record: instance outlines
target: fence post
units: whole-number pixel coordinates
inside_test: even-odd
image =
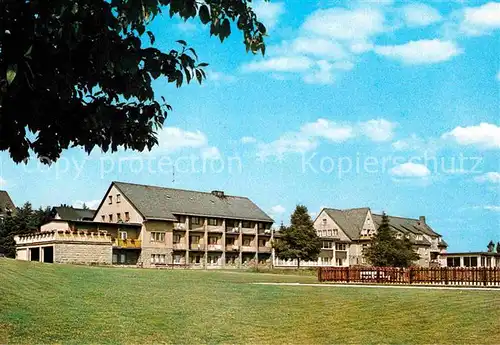
[[[412,284],[413,282],[413,268],[411,265],[409,268],[409,284]]]
[[[318,267],[317,276],[318,281],[321,282],[322,282],[322,267]]]
[[[349,274],[349,267],[344,268],[346,269],[346,281],[348,284],[350,279]]]
[[[376,280],[377,278],[377,283],[380,283],[380,269],[382,268],[377,267],[377,276]]]
[[[487,286],[487,279],[488,273],[487,275],[488,271],[487,272],[488,268],[484,267],[483,270],[483,278],[484,286]]]

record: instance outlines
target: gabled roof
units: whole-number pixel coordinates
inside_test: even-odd
[[[325,208],[324,210],[337,224],[351,240],[355,240],[359,239],[367,214],[371,210],[367,207],[362,208],[358,208],[341,210],[337,209]],[[392,216],[388,216],[390,227],[405,234],[420,234],[435,237],[440,235],[433,231],[427,224],[423,223],[418,219],[407,218]],[[381,223],[382,215],[372,214],[373,220],[377,228]],[[431,244],[425,237],[421,240],[412,240],[416,244],[429,245]]]
[[[53,207],[52,211],[55,216],[56,212],[62,220],[73,220],[71,221],[92,220],[96,210],[76,208],[65,206],[59,206],[57,207]]]
[[[244,197],[224,195],[222,196],[217,196],[211,193],[162,187],[119,182],[113,182],[113,183],[146,220],[176,220],[175,215],[193,215],[268,222],[274,222],[270,217],[248,198]]]
[[[8,192],[0,190],[0,213],[4,213],[6,209],[8,209],[13,211],[15,208],[15,206],[13,202],[8,193]]]
[[[327,208],[323,209],[335,222],[341,229],[351,240],[355,239],[359,239],[360,233],[364,224],[369,208],[365,207],[366,208],[359,208],[342,210]]]

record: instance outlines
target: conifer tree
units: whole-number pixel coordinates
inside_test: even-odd
[[[273,245],[275,249],[277,258],[288,260],[297,260],[297,268],[300,268],[300,261],[308,261],[317,260],[319,254],[321,250],[321,241],[317,235],[313,225],[313,222],[306,207],[302,205],[297,205],[295,210],[291,217],[291,225],[288,227],[281,226],[279,233],[280,235]]]

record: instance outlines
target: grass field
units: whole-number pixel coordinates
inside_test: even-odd
[[[343,344],[347,343],[448,344],[500,344],[500,291],[463,291],[355,288],[330,288],[253,285],[249,282],[315,282],[315,277],[234,272],[179,270],[172,271],[68,266],[14,261],[0,258],[0,343],[242,343]]]

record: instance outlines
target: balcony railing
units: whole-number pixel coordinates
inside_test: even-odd
[[[199,250],[204,251],[205,249],[205,245],[203,244],[193,244],[193,242],[190,246],[190,249],[193,250]]]
[[[254,234],[256,233],[256,229],[254,228],[241,228],[242,233],[247,234]]]
[[[141,241],[137,239],[115,239],[113,244],[115,247],[126,248],[141,248]]]
[[[241,246],[241,251],[244,252],[256,252],[256,247],[252,246]]]
[[[238,234],[240,232],[240,228],[238,227],[226,227],[226,232],[229,233],[233,233]]]
[[[207,225],[207,231],[210,232],[222,232],[224,231],[224,227],[221,226]]]
[[[186,230],[186,224],[184,223],[174,223],[174,230]]]
[[[186,250],[186,244],[184,243],[174,243],[173,245],[173,249],[176,250]]]
[[[270,246],[259,246],[259,252],[262,253],[271,253],[272,249]]]
[[[259,229],[258,232],[259,235],[269,235],[270,237],[271,233],[271,229]]]
[[[207,249],[210,251],[221,251],[222,249],[222,245],[218,244],[209,244]]]
[[[235,244],[236,245],[226,245],[226,251],[230,251],[237,252],[239,251],[239,246]]]

